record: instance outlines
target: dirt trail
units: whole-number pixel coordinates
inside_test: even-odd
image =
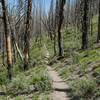
[[[53,83],[52,84],[53,90],[54,90],[52,94],[51,94],[53,98],[53,100],[70,100],[68,96],[67,97],[67,93],[66,93],[69,88],[67,84],[61,79],[57,72],[53,70],[54,69],[48,66],[47,69],[48,67],[48,74],[50,75],[50,79],[51,78]]]
[[[67,90],[69,90],[69,88],[67,84],[63,81],[55,70],[49,66],[47,66],[48,72],[49,75],[52,81],[52,87],[54,91],[53,90],[53,94],[52,92],[51,95],[53,99],[54,100],[70,100],[67,94]],[[48,59],[50,55],[48,50],[47,49],[45,43],[44,45],[44,52],[45,50],[44,55],[46,59],[45,60],[46,63],[48,63]]]

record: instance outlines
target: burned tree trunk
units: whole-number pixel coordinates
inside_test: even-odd
[[[11,81],[12,77],[12,51],[11,47],[12,49],[11,44],[11,37],[9,31],[8,22],[7,15],[7,11],[5,3],[5,0],[1,0],[2,8],[3,14],[4,28],[5,33],[6,45],[7,61],[7,65],[8,64],[7,68],[8,70],[8,77]]]
[[[30,40],[31,26],[31,20],[32,6],[32,0],[28,0],[27,13],[26,26],[26,28],[24,38],[24,70],[28,69],[29,59],[29,52],[30,44]]]
[[[63,13],[64,9],[64,7],[66,0],[59,0],[59,11],[58,24],[58,44],[59,52],[59,56],[63,56],[63,52],[62,41],[61,28],[63,21],[64,17]]]
[[[97,43],[98,43],[100,39],[100,0],[99,1],[99,11],[98,24],[98,30]]]
[[[88,17],[89,7],[88,3],[89,5],[89,0],[82,0],[81,4],[82,3],[83,14],[82,12],[82,49],[87,49],[88,47]]]

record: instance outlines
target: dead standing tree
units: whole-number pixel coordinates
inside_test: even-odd
[[[83,11],[81,17],[82,15],[82,49],[87,49],[88,47],[88,30],[89,26],[88,28],[89,24],[88,26],[89,22],[88,24],[89,20],[88,16],[89,10],[89,0],[81,0],[82,10]]]
[[[58,44],[59,52],[59,56],[63,56],[63,48],[62,44],[63,46],[62,41],[61,28],[61,27],[63,23],[64,15],[63,14],[64,10],[64,6],[66,2],[66,0],[59,0],[59,9],[57,10],[59,10],[58,14],[59,12],[58,17],[58,31],[57,29],[58,33]]]
[[[31,20],[32,16],[31,18],[32,12],[32,0],[28,0],[27,11],[27,13],[26,26],[24,38],[24,70],[28,69],[29,61],[29,55],[30,41],[31,27]]]
[[[100,0],[99,1],[99,10],[98,23],[98,32],[97,39],[97,43],[99,43],[100,37]]]
[[[11,38],[9,29],[8,24],[7,11],[5,3],[5,0],[1,0],[2,7],[3,15],[4,29],[6,42],[6,49],[7,57],[7,61],[8,67],[7,65],[8,73],[8,77],[10,81],[12,78],[12,51],[11,42]]]

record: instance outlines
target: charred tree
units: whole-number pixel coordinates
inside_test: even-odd
[[[7,11],[5,3],[5,0],[1,0],[2,7],[3,15],[4,29],[5,34],[6,46],[7,59],[7,63],[8,67],[7,65],[8,73],[8,77],[10,81],[12,78],[12,51],[11,42],[11,38],[9,30],[8,24]]]
[[[98,34],[97,39],[97,43],[99,43],[100,37],[100,0],[99,1],[99,10],[98,23]]]
[[[88,20],[89,7],[89,0],[83,0],[81,1],[82,5],[82,12],[83,10],[82,15],[82,47],[80,48],[85,49],[89,48],[88,47],[88,27],[89,29],[88,25],[89,27],[88,22],[89,18]]]
[[[28,69],[29,61],[29,55],[30,41],[31,27],[31,21],[32,7],[32,0],[28,0],[27,11],[27,13],[26,26],[24,38],[24,70],[27,70]]]
[[[62,41],[61,28],[63,22],[64,16],[63,14],[64,10],[64,6],[66,2],[66,0],[59,0],[59,7],[58,11],[59,9],[58,20],[58,31],[57,29],[58,33],[58,46],[59,52],[59,56],[63,56],[63,50]]]

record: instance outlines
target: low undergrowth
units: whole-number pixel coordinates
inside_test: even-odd
[[[54,62],[52,66],[56,70],[57,70],[60,76],[65,80],[68,85],[69,83],[70,89],[71,87],[71,92],[69,93],[72,99],[73,100],[99,100],[100,98],[100,80],[99,82],[100,78],[100,50],[99,48],[97,49],[90,50],[84,51],[78,51],[72,52],[70,56],[66,58],[64,58],[60,60],[54,59],[56,61],[52,61]]]
[[[32,68],[25,72],[21,72],[20,74],[16,75],[11,82],[7,81],[9,82],[6,82],[6,78],[3,76],[5,76],[3,73],[1,77],[0,75],[1,88],[0,90],[4,92],[5,92],[6,96],[9,97],[13,98],[14,97],[18,95],[27,95],[33,93],[32,97],[36,96],[33,94],[36,92],[38,92],[38,94],[45,93],[46,95],[46,91],[48,93],[52,90],[51,85],[51,81],[47,73],[47,71],[46,67],[42,66],[38,66],[40,67],[36,67]],[[16,97],[16,98],[20,98],[22,96],[18,97],[20,96]],[[1,100],[7,100],[5,99],[0,99]],[[35,100],[39,100],[37,99],[32,99]],[[18,100],[20,99],[16,99],[14,100]],[[26,100],[28,100],[27,98]]]

